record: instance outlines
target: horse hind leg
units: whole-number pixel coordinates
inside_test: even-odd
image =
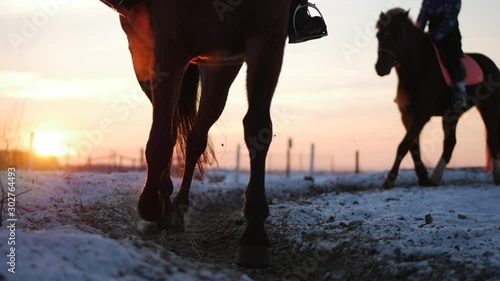
[[[452,115],[450,116],[444,116],[442,122],[444,134],[443,151],[440,159],[433,172],[431,177],[433,184],[440,185],[446,166],[451,159],[454,148],[456,144],[456,127],[459,119],[459,115]]]
[[[493,171],[492,171],[494,183],[497,185],[500,185],[500,165],[499,161],[500,135],[500,114],[496,105],[500,103],[500,96],[492,96],[490,99],[494,99],[496,101],[489,100],[482,102],[479,106],[479,110],[486,127],[487,133],[487,144],[490,154],[492,158],[493,166]],[[493,93],[495,95],[498,93]]]
[[[493,168],[493,176],[495,185],[500,185],[500,161],[499,157],[500,151],[500,70],[495,65],[492,71],[495,74],[492,74],[490,82],[491,86],[490,90],[492,93],[492,97],[490,97],[494,99],[490,103],[496,108],[495,113],[493,119],[496,120],[496,125],[491,126],[491,134],[490,132],[490,128],[488,128],[488,138],[487,142],[490,150],[490,155],[492,156]]]
[[[208,141],[208,133],[210,128],[218,119],[222,113],[225,106],[230,86],[236,77],[242,65],[218,67],[201,67],[201,72],[202,90],[200,104],[194,125],[187,139],[186,148],[186,163],[182,183],[179,191],[173,201],[173,206],[176,217],[177,227],[184,229],[184,223],[183,218],[189,207],[189,193],[192,180],[196,166],[206,149]],[[197,208],[196,211],[203,211]]]
[[[427,168],[425,166],[421,158],[421,153],[420,146],[418,138],[410,148],[410,151],[412,158],[414,162],[416,174],[417,174],[418,180],[419,185],[425,187],[431,186],[435,186],[436,185],[431,179],[428,174]]]
[[[494,184],[496,185],[500,185],[500,164],[499,160],[500,146],[499,139],[500,141],[500,121],[499,121],[496,126],[496,130],[492,128],[494,131],[490,134],[493,136],[487,136],[487,141],[488,147],[490,151],[490,155],[492,155],[493,170],[492,172],[493,174]],[[490,137],[493,139],[490,141]],[[494,154],[495,157],[493,157]]]
[[[486,125],[487,133],[487,144],[491,157],[492,155],[493,170],[492,172],[494,184],[500,185],[500,172],[499,153],[499,149],[500,145],[499,143],[500,137],[499,139],[500,129],[500,122],[498,121],[496,122],[490,122],[493,124]]]

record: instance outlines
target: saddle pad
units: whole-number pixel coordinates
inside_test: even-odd
[[[467,76],[466,77],[466,85],[472,85],[482,83],[484,79],[484,75],[482,70],[478,63],[471,57],[469,55],[465,54],[462,61],[466,69]],[[434,44],[434,48],[439,62],[443,77],[448,85],[452,85],[452,81],[447,69],[443,64],[438,50]]]

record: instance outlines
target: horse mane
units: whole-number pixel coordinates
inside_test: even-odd
[[[410,24],[417,29],[414,22],[409,15],[409,10],[404,10],[403,8],[397,7],[389,10],[385,13],[381,12],[379,19],[376,24],[376,28],[379,30],[385,27],[387,27],[396,20],[399,22],[403,23]]]
[[[376,24],[376,28],[379,30],[390,27],[395,24],[398,25],[404,25],[407,29],[407,31],[413,32],[418,35],[421,36],[424,42],[424,46],[431,47],[432,45],[431,35],[425,32],[421,29],[417,28],[416,24],[410,16],[409,18],[409,10],[405,10],[399,7],[389,9],[386,13],[381,12],[379,19]]]

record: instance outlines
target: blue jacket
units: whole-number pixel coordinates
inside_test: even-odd
[[[458,25],[458,15],[460,11],[461,7],[461,0],[424,0],[417,21],[422,31],[430,20],[430,32],[434,39],[438,41],[442,39],[446,34]],[[440,20],[437,24],[432,22],[435,18]]]

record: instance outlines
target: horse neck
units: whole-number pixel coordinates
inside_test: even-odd
[[[436,59],[432,45],[424,33],[418,30],[412,26],[407,28],[405,53],[398,69],[398,74],[400,81],[408,83],[419,83],[425,77],[429,75],[435,75],[434,72],[439,71],[438,66],[435,62]]]

